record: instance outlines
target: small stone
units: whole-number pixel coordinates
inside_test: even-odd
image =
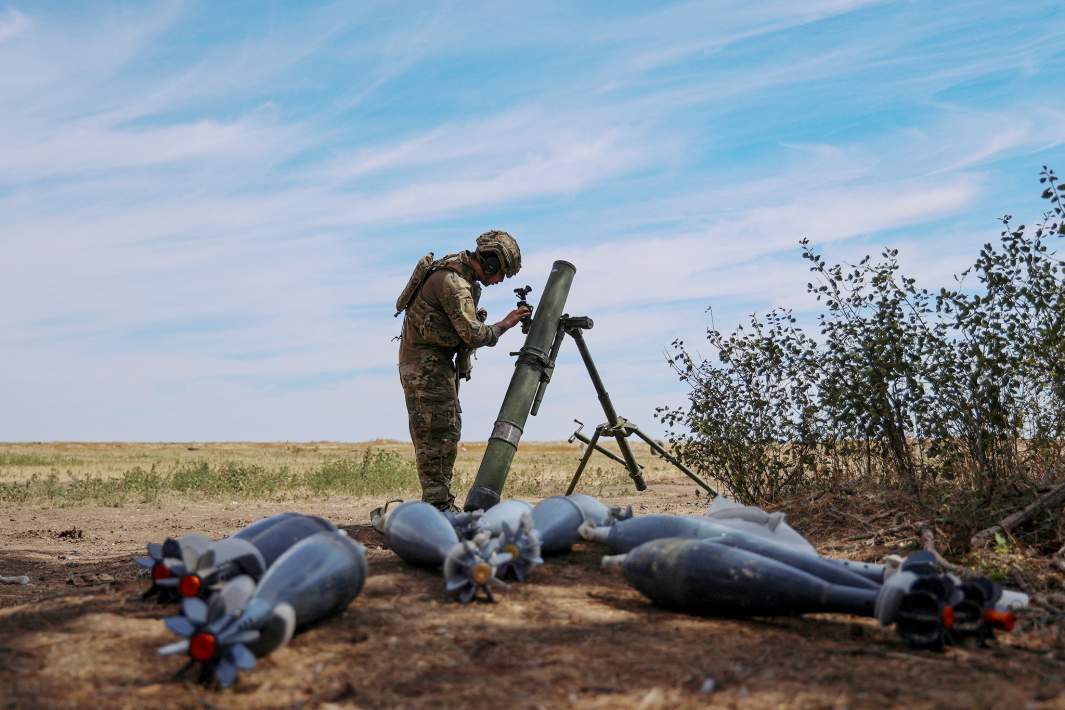
[[[29,577],[24,575],[20,575],[18,576],[0,576],[0,583],[4,584],[21,585],[25,585],[29,584]]]
[[[660,688],[655,687],[650,690],[641,700],[637,706],[638,710],[657,710],[666,706],[666,697],[664,691]]]
[[[716,685],[716,681],[712,677],[708,677],[704,679],[699,691],[704,694],[710,694],[715,692],[717,688]]]

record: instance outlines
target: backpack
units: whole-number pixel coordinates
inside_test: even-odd
[[[398,316],[409,307],[418,291],[428,277],[438,266],[440,262],[434,260],[434,252],[429,252],[418,261],[407,283],[396,302],[396,310],[394,317]]]

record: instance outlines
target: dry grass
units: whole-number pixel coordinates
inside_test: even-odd
[[[419,492],[411,444],[390,439],[359,443],[319,442],[295,443],[54,443],[0,444],[0,501],[43,503],[64,506],[93,504],[115,506],[136,502],[150,503],[176,495],[226,499],[288,500],[331,495],[410,496]],[[555,494],[565,488],[577,464],[581,447],[563,442],[524,442],[515,458],[508,481],[508,493],[533,497]],[[580,488],[599,495],[631,489],[631,482],[622,467],[596,454],[586,471]],[[474,478],[485,446],[484,442],[463,444],[455,469],[455,490],[468,490]],[[648,476],[672,474],[671,466],[653,456],[643,444],[633,447]]]

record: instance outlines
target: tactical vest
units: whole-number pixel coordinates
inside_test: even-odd
[[[409,345],[427,345],[449,349],[460,348],[462,343],[446,314],[420,296],[422,287],[432,274],[440,270],[451,270],[466,280],[460,254],[450,254],[439,260],[433,260],[433,253],[429,252],[417,262],[411,276],[396,302],[396,316],[405,311],[404,333],[413,336]],[[475,304],[479,302],[481,290],[480,285],[475,282],[468,282]]]

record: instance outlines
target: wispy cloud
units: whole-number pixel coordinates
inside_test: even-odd
[[[802,26],[878,4],[885,0],[821,0],[803,3],[777,2],[751,3],[730,1],[716,4],[710,16],[705,5],[697,2],[677,4],[636,20],[623,32],[629,39],[654,37],[654,27],[663,30],[652,48],[641,50],[627,61],[631,70],[642,73],[706,56],[759,37]]]
[[[0,13],[0,44],[25,34],[30,28],[31,23],[26,15],[13,8],[10,8]]]
[[[717,326],[726,328],[752,310],[783,304],[805,306],[806,271],[795,246],[802,235],[840,259],[900,243],[917,257],[907,264],[929,279],[942,279],[992,232],[995,213],[1022,210],[1034,170],[1060,153],[1065,134],[1058,99],[1065,76],[1055,49],[1065,33],[1065,11],[1051,3],[938,5],[822,0],[812,3],[674,3],[652,9],[598,8],[558,2],[523,8],[459,3],[432,9],[279,4],[256,14],[224,6],[169,3],[70,10],[30,5],[0,9],[0,67],[0,132],[0,243],[8,266],[0,283],[0,344],[6,356],[0,438],[364,438],[405,435],[404,409],[394,373],[396,322],[390,306],[417,256],[466,248],[483,228],[508,228],[520,237],[527,259],[520,280],[538,286],[552,260],[566,257],[579,267],[569,307],[597,319],[590,341],[621,409],[650,426],[649,405],[682,393],[660,356],[671,338],[699,339],[711,305]],[[512,366],[505,352],[520,336],[483,355],[464,402],[467,437],[485,437]],[[567,352],[534,437],[558,437],[593,398],[583,388],[580,364]],[[509,284],[484,291],[494,318],[513,305]]]

